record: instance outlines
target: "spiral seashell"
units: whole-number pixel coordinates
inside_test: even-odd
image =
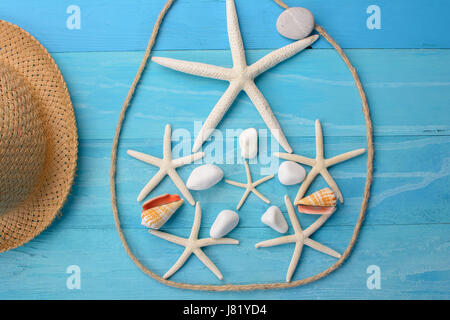
[[[336,206],[337,200],[335,193],[329,188],[324,188],[304,198],[299,201],[298,210],[303,213],[310,214],[332,214],[336,210]]]
[[[327,207],[336,206],[336,202],[337,202],[336,196],[333,191],[329,188],[324,188],[304,198],[299,201],[299,204],[309,206],[318,206]]]
[[[143,204],[143,211],[141,216],[142,220],[141,224],[149,228],[157,230],[163,226],[171,217],[184,202],[178,195],[165,194],[149,200]]]

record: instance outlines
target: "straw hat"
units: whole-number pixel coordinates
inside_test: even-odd
[[[56,64],[44,47],[32,36],[17,26],[0,20],[0,252],[15,248],[31,240],[49,226],[65,202],[72,185],[76,168],[77,152],[77,129],[71,100],[64,80]]]

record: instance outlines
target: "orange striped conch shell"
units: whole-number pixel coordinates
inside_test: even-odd
[[[171,217],[176,211],[185,201],[177,195],[165,194],[149,200],[143,204],[143,211],[141,216],[142,220],[141,224],[149,228],[156,229],[156,230],[162,227]]]
[[[310,214],[330,214],[334,212],[336,208],[337,198],[333,191],[329,188],[324,188],[304,198],[299,201],[298,210],[303,213]]]

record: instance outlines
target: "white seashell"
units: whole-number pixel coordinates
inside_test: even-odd
[[[302,166],[295,162],[291,161],[284,161],[280,166],[278,172],[278,178],[281,183],[285,185],[293,185],[297,184],[301,182],[305,179],[306,175],[306,171]]]
[[[258,137],[257,130],[253,128],[249,128],[249,129],[244,130],[239,137],[239,141],[241,152],[241,156],[244,158],[250,159],[255,158],[258,152]]]
[[[186,185],[188,189],[195,190],[205,190],[210,188],[222,180],[224,175],[222,169],[215,165],[211,164],[205,164],[194,169],[191,173],[187,181]]]
[[[271,206],[263,215],[260,220],[266,225],[272,228],[276,231],[280,233],[286,233],[288,229],[288,225],[284,217],[279,208],[275,206]]]
[[[313,14],[308,10],[304,8],[300,7],[292,7],[285,10],[279,17],[276,24],[277,29],[280,34],[287,38],[295,40],[299,40],[304,38],[308,36],[313,30],[315,25],[314,18]]]
[[[224,210],[219,213],[210,230],[210,234],[211,238],[221,238],[233,230],[237,225],[239,221],[239,216],[236,212],[229,210]]]

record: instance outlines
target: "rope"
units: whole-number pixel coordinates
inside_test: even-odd
[[[370,116],[370,111],[365,92],[355,69],[342,49],[326,32],[322,27],[316,25],[315,30],[321,35],[334,47],[349,69],[353,77],[362,102],[362,109],[366,124],[366,131],[368,148],[367,175],[363,198],[359,216],[352,236],[348,246],[342,256],[337,262],[327,269],[313,276],[307,278],[286,283],[271,283],[236,285],[203,285],[182,283],[164,279],[146,267],[141,262],[132,252],[126,240],[121,227],[118,211],[115,180],[117,161],[117,149],[122,126],[128,108],[132,99],[138,83],[144,70],[158,34],[159,29],[167,12],[173,4],[175,0],[168,0],[159,15],[156,22],[143,59],[122,108],[116,128],[112,149],[110,176],[111,199],[115,223],[118,232],[122,243],[127,253],[131,259],[145,274],[166,285],[178,288],[194,290],[211,291],[240,291],[289,288],[307,284],[323,278],[341,266],[345,260],[350,254],[357,240],[365,215],[370,195],[370,190],[373,178],[373,161],[374,153],[372,128],[372,124]],[[280,0],[273,0],[283,8],[289,8],[286,4]]]
[[[276,3],[285,9],[288,9],[289,8],[283,1],[279,0],[274,0],[275,4]]]

